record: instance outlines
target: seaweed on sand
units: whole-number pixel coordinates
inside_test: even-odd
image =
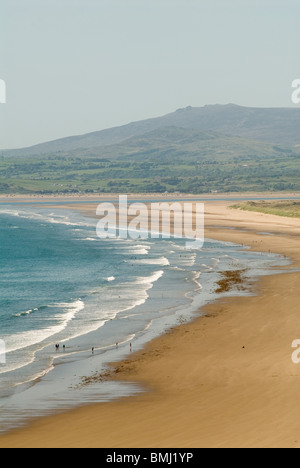
[[[244,276],[247,270],[248,269],[244,269],[242,270],[234,270],[232,271],[230,270],[222,272],[222,278],[221,280],[217,282],[218,287],[215,292],[218,293],[230,292],[231,290],[235,288],[239,290],[240,291],[244,291],[246,290],[245,283],[245,278]]]

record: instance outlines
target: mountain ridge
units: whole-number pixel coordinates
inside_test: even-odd
[[[269,143],[237,137],[228,136],[217,132],[204,132],[196,129],[177,127],[172,126],[156,129],[146,133],[129,138],[113,145],[74,150],[71,156],[83,159],[89,159],[93,158],[101,160],[120,161],[130,160],[133,161],[144,161],[148,159],[155,160],[159,159],[164,161],[191,160],[222,160],[236,157],[245,158],[252,154],[252,158],[259,159],[266,157],[277,156],[284,153],[289,154],[293,154],[293,150],[289,148],[278,147]],[[61,156],[69,156],[69,153],[66,154],[62,152]]]
[[[199,107],[189,107],[178,109],[172,113],[162,116],[134,122],[125,125],[84,134],[65,137],[25,148],[10,150],[0,150],[4,156],[31,156],[63,152],[70,152],[110,146],[121,143],[134,137],[149,133],[158,129],[174,127],[199,130],[205,132],[216,132],[225,136],[242,138],[291,147],[300,145],[300,108],[252,108],[240,106],[234,104],[218,105]]]

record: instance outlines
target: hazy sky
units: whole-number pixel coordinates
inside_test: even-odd
[[[66,136],[90,132],[172,112],[180,107],[232,103],[254,107],[295,107],[291,101],[291,82],[300,76],[300,0],[17,0],[0,0],[0,78],[5,80],[7,88],[7,104],[0,104],[0,149],[26,146]]]

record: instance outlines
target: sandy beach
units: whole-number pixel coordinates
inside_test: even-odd
[[[255,286],[256,294],[250,297],[229,298],[221,300],[204,308],[205,315],[191,323],[180,326],[148,344],[144,350],[134,354],[125,361],[114,365],[112,375],[120,380],[140,383],[147,391],[137,396],[126,398],[116,402],[92,405],[41,419],[24,428],[0,437],[0,447],[88,447],[121,448],[160,447],[300,447],[300,420],[297,401],[300,390],[300,366],[292,362],[292,342],[300,337],[299,314],[300,292],[299,283],[300,273],[293,271],[300,266],[299,234],[300,220],[229,209],[232,201],[205,201],[206,221],[205,237],[213,239],[242,243],[257,251],[280,253],[292,259],[294,264],[285,268],[286,274],[264,277]],[[93,216],[96,205],[92,203],[75,207]]]

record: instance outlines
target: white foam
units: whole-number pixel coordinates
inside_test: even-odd
[[[129,250],[128,250],[122,253],[124,253],[130,255],[147,255],[149,254],[148,250],[144,249],[136,250],[131,249]]]
[[[137,278],[137,283],[140,284],[148,284],[152,285],[157,281],[164,275],[164,271],[159,271],[154,273],[149,277],[143,277]]]
[[[214,260],[213,267],[214,268],[216,268],[219,263],[220,263],[220,259],[217,259],[212,257],[212,260]]]
[[[113,281],[111,276],[112,286],[107,290],[100,288],[93,292],[101,297],[100,302],[96,295],[95,304],[96,306],[93,312],[84,315],[83,322],[79,316],[76,322],[71,323],[67,330],[65,336],[60,335],[60,342],[70,341],[76,338],[81,337],[97,330],[104,326],[107,322],[113,320],[121,313],[133,310],[137,307],[141,306],[148,300],[148,291],[153,287],[154,283],[160,279],[164,273],[163,271],[158,271],[147,277],[137,277],[134,282],[126,283],[120,283],[116,286],[113,285]]]
[[[53,213],[49,214],[42,214],[34,212],[28,211],[17,210],[7,209],[1,209],[0,214],[4,214],[13,216],[25,219],[41,221],[46,222],[52,224],[60,224],[70,226],[95,227],[93,226],[95,225],[91,223],[78,221],[78,222],[71,221],[69,217],[65,215],[66,216],[54,215]]]
[[[15,314],[13,314],[14,317],[18,317],[27,316],[34,312],[35,308],[34,310],[31,309],[29,310],[28,311]]]
[[[169,266],[170,264],[169,260],[165,257],[160,257],[162,258],[153,259],[150,258],[138,260],[132,260],[126,262],[128,263],[137,264],[152,265],[165,266]]]
[[[151,250],[151,247],[147,245],[128,245],[124,246],[123,244],[122,249],[122,254],[131,255],[147,255],[149,254],[149,250]],[[120,239],[118,242],[119,243],[121,243]],[[118,247],[118,244],[117,245],[116,247]]]
[[[201,276],[201,272],[194,272],[194,276],[195,275],[193,279],[193,281],[197,284],[198,288],[197,291],[198,289],[198,291],[203,289],[203,288],[202,284],[198,281]]]
[[[135,282],[136,286],[144,286],[140,291],[136,290],[136,295],[137,295],[135,299],[131,300],[127,307],[122,308],[121,312],[129,311],[135,308],[144,304],[147,300],[149,298],[148,291],[153,288],[155,282],[156,282],[164,275],[164,271],[158,271],[147,277],[138,277]],[[134,288],[134,284],[130,287]]]
[[[196,252],[191,255],[180,258],[180,263],[184,266],[190,267],[195,265],[196,260],[197,256]]]
[[[13,335],[5,336],[3,338],[6,344],[6,354],[21,350],[40,343],[61,332],[75,316],[79,312],[84,309],[84,302],[80,299],[72,303],[65,303],[55,304],[49,307],[62,308],[66,313],[53,315],[52,319],[57,320],[58,324],[50,327],[46,327],[43,329],[17,333]]]
[[[115,281],[116,278],[113,276],[109,277],[105,280],[108,282],[112,282]]]

